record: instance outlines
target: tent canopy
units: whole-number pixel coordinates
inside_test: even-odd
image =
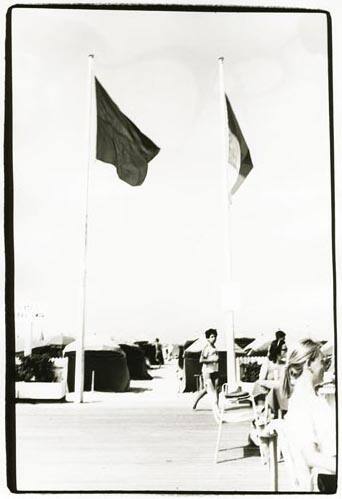
[[[75,341],[75,338],[74,337],[66,336],[62,334],[58,334],[50,338],[46,338],[45,340],[45,344],[48,345],[54,345],[65,346],[69,344],[74,341]]]

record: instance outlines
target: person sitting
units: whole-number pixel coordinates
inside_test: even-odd
[[[310,339],[305,339],[298,343],[289,356],[284,375],[283,389],[285,396],[289,398],[288,411],[284,419],[284,429],[288,445],[294,452],[298,485],[302,491],[312,491],[312,468],[318,469],[318,487],[321,492],[330,493],[336,492],[336,446],[335,431],[336,423],[333,410],[322,396],[318,396],[316,389],[322,382],[325,368],[324,358],[321,349],[321,344]]]
[[[159,338],[157,338],[156,337],[154,347],[155,345],[155,364],[156,364],[160,366],[164,364],[164,360],[163,356],[162,347],[161,343],[159,342]]]
[[[280,389],[284,375],[287,351],[287,347],[284,339],[281,339],[273,350],[269,352],[269,356],[267,357],[260,370],[259,377],[254,385],[252,394],[256,404],[262,410],[267,396],[268,398],[268,405],[276,413],[278,409],[285,411],[287,410],[287,400],[283,393]]]
[[[271,417],[283,416],[287,410],[287,398],[285,397],[281,388],[285,370],[287,347],[284,339],[281,339],[273,350],[269,349],[269,354],[262,365],[260,371],[258,380],[254,383],[252,394],[256,410],[255,419],[252,421],[249,433],[249,444],[259,446],[261,451],[265,454],[264,450],[261,447],[262,443],[259,437],[259,429],[265,427]]]
[[[280,330],[277,330],[275,334],[275,340],[272,341],[269,348],[268,353],[268,357],[273,363],[276,359],[277,351],[277,349],[279,342],[284,341],[285,343],[286,333]]]

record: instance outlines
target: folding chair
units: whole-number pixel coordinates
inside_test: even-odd
[[[265,430],[271,419],[271,416],[268,404],[268,400],[266,396],[265,403],[261,412],[259,407],[255,402],[253,395],[251,398],[252,402],[253,412],[253,423],[257,437],[257,442],[256,442],[259,447],[260,453],[261,458],[264,465],[269,464],[269,460],[268,443],[264,440],[265,434]]]
[[[280,405],[278,398],[277,390],[275,388],[271,388],[265,397],[263,406],[262,407],[256,404],[254,396],[252,399],[254,415],[255,417],[254,421],[254,425],[256,429],[257,437],[262,444],[262,440],[266,426],[274,419],[283,419],[283,412]],[[265,446],[261,444],[260,448],[261,456],[263,460],[264,464],[267,464],[269,458],[268,454],[265,450]],[[280,459],[280,449],[278,449],[278,459]]]
[[[217,463],[218,453],[220,449],[220,445],[222,432],[222,426],[223,422],[232,423],[238,423],[248,421],[252,421],[253,417],[253,412],[251,411],[252,403],[252,399],[250,393],[239,390],[233,392],[229,392],[227,382],[222,387],[219,397],[219,408],[220,406],[219,416],[218,431],[214,459],[214,463]]]

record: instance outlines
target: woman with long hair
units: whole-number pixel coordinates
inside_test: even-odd
[[[252,393],[256,410],[255,414],[255,418],[252,422],[249,434],[249,443],[259,446],[264,456],[266,453],[261,449],[262,443],[259,437],[259,430],[257,429],[260,425],[265,426],[272,414],[276,417],[281,414],[285,413],[287,409],[287,400],[282,393],[281,387],[284,376],[287,351],[287,347],[284,339],[280,339],[268,355],[261,367],[258,380],[254,384]]]
[[[317,387],[322,383],[325,366],[324,358],[321,349],[321,344],[310,339],[306,339],[299,342],[293,349],[287,360],[283,385],[284,396],[289,399],[287,412],[284,423],[285,434],[289,447],[293,449],[296,463],[298,482],[302,491],[312,491],[312,469],[319,470],[318,481],[318,487],[321,492],[331,493],[336,491],[336,440],[335,433],[336,423],[333,411],[325,399],[317,394]]]
[[[263,364],[259,374],[259,381],[261,382],[267,380],[279,380],[282,376],[285,366],[287,352],[287,348],[286,344],[285,339],[281,339],[277,344],[274,349],[270,352],[266,362]]]
[[[252,394],[256,403],[261,410],[264,406],[266,397],[269,395],[271,390],[277,395],[277,402],[273,401],[273,398],[268,397],[268,402],[271,408],[275,410],[280,409],[285,412],[287,408],[287,399],[281,395],[280,389],[284,376],[286,361],[287,347],[284,339],[281,339],[272,352],[272,356],[268,356],[261,367],[258,380],[255,383]]]

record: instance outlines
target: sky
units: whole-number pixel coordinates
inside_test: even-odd
[[[321,14],[153,12],[16,9],[13,15],[14,226],[15,247],[15,296],[17,312],[27,305],[44,314],[46,335],[61,333],[78,336],[81,326],[86,172],[89,143],[87,132],[88,53],[95,53],[95,74],[117,105],[162,150],[150,164],[146,180],[141,187],[131,187],[119,179],[113,166],[93,160],[90,179],[86,325],[87,334],[110,336],[118,340],[152,339],[179,342],[195,337],[209,327],[222,327],[222,290],[227,262],[226,213],[222,185],[222,135],[218,88],[218,57],[224,56],[224,85],[251,152],[254,168],[233,199],[231,232],[234,288],[237,292],[234,320],[236,337],[271,333],[280,328],[296,337],[311,335],[327,340],[333,336],[333,301],[331,247],[330,170],[326,20]]]

